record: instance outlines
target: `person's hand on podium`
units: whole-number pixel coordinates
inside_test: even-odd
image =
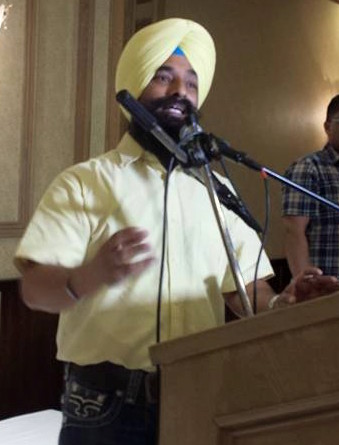
[[[288,285],[280,294],[281,295],[275,297],[274,308],[278,308],[309,300],[333,293],[339,290],[339,282],[337,278],[333,276],[325,276],[319,268],[313,267],[309,267],[294,277]]]

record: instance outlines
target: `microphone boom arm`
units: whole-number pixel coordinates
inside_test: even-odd
[[[220,138],[210,134],[209,137],[211,140],[211,148],[207,154],[208,158],[219,158],[220,156],[224,156],[235,162],[243,164],[249,168],[260,172],[265,175],[269,176],[282,183],[297,190],[327,206],[335,210],[339,211],[339,206],[338,204],[323,197],[309,190],[268,168],[263,166],[256,161],[250,158],[246,153],[236,150],[230,146],[227,142]]]

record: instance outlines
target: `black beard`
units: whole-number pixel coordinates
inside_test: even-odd
[[[180,138],[180,131],[182,126],[186,124],[191,112],[196,112],[195,108],[190,101],[176,94],[169,97],[161,98],[146,102],[141,102],[148,111],[155,116],[159,125],[175,142],[179,142]],[[174,105],[182,111],[182,118],[166,114],[166,109],[168,109]]]
[[[161,142],[150,133],[148,133],[139,125],[133,120],[132,120],[129,126],[129,132],[132,137],[146,150],[154,154],[159,160],[164,167],[168,170],[170,162],[173,157],[173,155],[168,149],[163,146]],[[174,165],[178,164],[176,160]]]
[[[182,98],[177,95],[166,98],[162,98],[147,102],[142,104],[149,112],[153,114],[161,128],[177,143],[180,141],[180,130],[187,122],[187,120],[191,112],[197,113],[196,109],[191,102],[186,99]],[[167,170],[173,154],[158,141],[151,133],[147,133],[132,119],[129,128],[129,132],[136,141],[145,149],[156,155],[159,160]],[[175,104],[183,111],[183,118],[178,118],[166,115],[163,110]]]

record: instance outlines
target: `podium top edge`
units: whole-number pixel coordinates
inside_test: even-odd
[[[261,313],[253,317],[241,319],[212,329],[167,341],[150,347],[150,354],[153,364],[158,365],[164,365],[176,362],[190,357],[208,353],[220,349],[225,349],[237,345],[265,338],[295,330],[300,330],[308,326],[315,325],[337,319],[339,320],[339,292],[281,309],[277,309]]]

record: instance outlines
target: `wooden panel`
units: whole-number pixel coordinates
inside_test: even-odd
[[[95,18],[94,22],[95,29],[93,47],[93,69],[91,107],[90,149],[89,157],[95,157],[105,153],[106,112],[107,102],[106,91],[107,93],[108,71],[109,37],[110,31],[109,27],[110,23],[110,12],[111,0],[101,0],[95,2]]]
[[[220,328],[174,340],[150,348],[154,364],[160,364],[162,372],[161,391],[163,396],[161,410],[161,445],[179,442],[183,445],[272,445],[331,445],[336,443],[338,435],[339,399],[339,382],[338,378],[339,358],[338,350],[339,344],[339,293],[289,308],[273,311],[226,325]]]
[[[115,99],[115,72],[117,63],[121,52],[126,42],[135,31],[159,18],[163,12],[164,0],[147,0],[143,1],[135,0],[117,0],[111,2],[110,25],[109,58],[108,67],[107,100],[106,139],[106,151],[114,148],[127,128],[127,121],[123,116]]]
[[[7,22],[8,29],[0,34],[0,55],[3,62],[0,71],[0,117],[4,126],[0,136],[0,159],[3,171],[9,172],[0,193],[1,214],[0,219],[0,238],[2,242],[0,256],[0,279],[17,278],[17,271],[11,265],[17,239],[21,236],[31,215],[47,187],[56,175],[73,163],[81,161],[115,147],[127,125],[115,100],[114,80],[117,60],[126,41],[137,28],[156,19],[163,1],[107,0],[103,3],[95,0],[13,0]],[[94,54],[95,49],[99,49],[100,54]],[[105,21],[102,29],[100,19]]]
[[[61,408],[59,403],[62,383],[62,364],[56,361],[55,356],[56,352],[55,337],[58,316],[30,311],[20,300],[17,281],[5,281],[0,283],[1,301],[0,313],[1,317],[0,344],[0,418],[5,418],[11,416],[42,409],[55,408]]]
[[[78,48],[80,5],[80,0],[60,0],[56,2],[51,0],[39,0],[38,17],[38,30],[36,80],[36,91],[33,147],[34,146],[32,187],[30,191],[33,211],[48,186],[55,176],[74,162],[75,125],[78,57],[79,53]]]
[[[74,124],[75,118],[77,42],[78,17],[80,13],[79,0],[60,0],[56,2],[49,0],[13,0],[7,22],[8,29],[0,34],[0,57],[7,62],[0,65],[0,94],[2,98],[0,105],[0,116],[4,129],[0,135],[0,158],[3,174],[7,173],[0,192],[1,215],[0,220],[0,279],[17,278],[17,272],[11,264],[16,245],[16,238],[21,236],[34,209],[48,185],[57,174],[72,163],[74,159]],[[2,119],[2,112],[6,118]]]
[[[80,0],[79,7],[78,38],[77,78],[76,97],[75,130],[74,157],[74,163],[85,160],[89,157],[90,149],[91,110],[92,83],[93,71],[94,26],[95,0]]]
[[[278,406],[272,406],[262,410],[254,410],[250,413],[246,412],[231,416],[217,417],[214,422],[220,427],[220,445],[267,445],[271,444],[278,445],[294,444],[321,445],[332,445],[334,438],[338,436],[339,432],[339,392],[334,394],[324,395],[310,399],[299,400],[295,402],[287,404],[282,404]]]
[[[34,107],[34,77],[36,45],[36,22],[37,0],[26,0],[24,9],[26,16],[23,40],[19,37],[22,30],[17,28],[20,24],[21,18],[19,14],[22,6],[14,1],[9,17],[11,21],[5,35],[2,31],[1,39],[8,39],[8,47],[4,46],[4,51],[1,55],[2,61],[6,55],[9,57],[14,54],[20,54],[23,50],[23,73],[8,79],[9,84],[5,87],[8,94],[2,94],[2,103],[5,108],[5,114],[8,110],[19,113],[20,119],[16,118],[21,125],[16,125],[12,128],[7,119],[2,119],[3,125],[8,125],[11,130],[11,140],[15,145],[18,140],[18,146],[9,146],[11,153],[6,156],[7,161],[2,166],[2,172],[15,170],[9,180],[15,178],[18,171],[17,185],[13,184],[10,191],[3,187],[5,194],[1,197],[5,202],[17,206],[16,215],[10,220],[0,220],[0,238],[5,238],[18,236],[22,233],[27,221],[29,212],[30,198],[32,146]],[[17,166],[5,165],[16,160],[14,154],[19,149]],[[3,141],[1,145],[3,151],[8,148],[8,142]],[[23,106],[16,110],[18,103],[18,97],[22,99]],[[3,69],[11,70],[11,64],[4,64]],[[2,215],[6,212],[6,205],[1,205],[3,210]],[[19,85],[21,76],[23,80],[23,86]],[[6,98],[12,98],[12,102],[6,102]],[[6,78],[6,73],[1,72],[2,77]],[[14,58],[16,64],[21,62]],[[1,134],[5,136],[6,128]],[[24,48],[17,47],[22,43]],[[13,88],[15,84],[15,95]],[[8,195],[12,196],[10,201]]]
[[[158,13],[159,1],[155,0],[136,0],[136,10],[135,29],[138,30],[147,25],[153,22],[158,19]]]
[[[115,71],[118,60],[123,47],[128,39],[134,31],[134,0],[118,0],[111,2],[110,19],[109,53],[108,62],[107,103],[105,150],[108,151],[116,146],[127,127],[126,121],[123,117],[115,98]]]

